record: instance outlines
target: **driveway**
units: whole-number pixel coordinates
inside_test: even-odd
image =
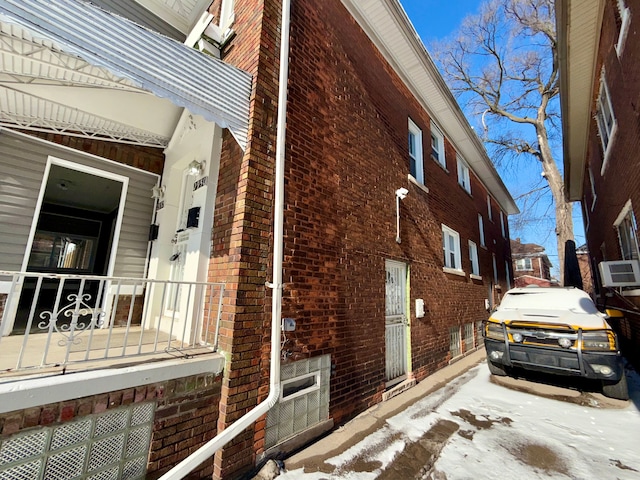
[[[631,399],[627,402],[609,399],[596,392],[586,392],[520,379],[492,377],[484,360],[437,389],[388,416],[376,414],[375,409],[354,420],[326,438],[285,461],[286,470],[277,478],[284,480],[348,479],[353,480],[386,479],[402,480],[415,479],[443,480],[482,479],[602,479],[637,480],[640,476],[640,378],[635,371],[627,370]]]

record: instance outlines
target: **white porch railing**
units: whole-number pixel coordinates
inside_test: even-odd
[[[196,353],[216,350],[225,286],[221,283],[199,282],[178,282],[165,280],[77,275],[65,275],[0,271],[0,380],[3,374],[56,367],[65,369],[69,366],[100,362],[152,355],[167,354],[186,356]]]

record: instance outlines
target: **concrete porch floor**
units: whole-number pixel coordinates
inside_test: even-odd
[[[79,342],[68,347],[66,343],[61,346],[58,342],[65,339],[61,334],[53,335],[49,340],[48,350],[46,354],[48,334],[15,335],[0,338],[0,383],[7,381],[15,381],[16,377],[33,376],[44,376],[118,366],[132,365],[160,360],[205,354],[214,351],[211,347],[201,346],[180,350],[182,343],[176,340],[170,341],[167,333],[147,329],[143,331],[141,327],[130,327],[127,334],[124,329],[114,328],[111,332],[107,329],[94,331],[90,339],[88,332],[78,337]],[[22,357],[18,366],[21,351]]]

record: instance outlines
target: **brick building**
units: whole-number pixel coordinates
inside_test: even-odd
[[[26,454],[19,447],[0,472],[32,468],[41,474],[61,463],[82,473],[125,472],[132,478],[159,476],[221,431],[231,431],[274,394],[272,370],[278,374],[276,404],[215,453],[208,452],[196,475],[232,479],[269,457],[290,450],[412,385],[479,346],[478,326],[513,279],[507,215],[518,212],[514,202],[397,1],[308,0],[291,2],[290,28],[281,25],[281,0],[177,1],[170,8],[159,2],[121,2],[62,0],[53,8],[43,0],[23,0],[0,5],[2,24],[20,61],[0,87],[4,90],[1,170],[7,174],[0,190],[0,207],[11,215],[0,218],[2,333],[0,348],[45,338],[53,345],[65,331],[63,358],[32,367],[4,367],[1,378],[0,449],[47,439]],[[84,432],[74,445],[55,441],[71,428]],[[114,366],[112,337],[128,366]],[[278,113],[279,98],[286,98],[286,131]],[[60,376],[31,379],[43,366]],[[149,447],[147,463],[132,439]],[[100,362],[90,354],[100,343]],[[10,387],[19,380],[23,394]],[[40,327],[40,312],[50,319]]]
[[[640,3],[634,0],[594,1],[588,5],[574,0],[557,1],[557,21],[561,63],[561,98],[564,134],[565,187],[568,198],[581,203],[594,283],[595,296],[600,307],[615,305],[626,314],[618,325],[626,355],[637,360],[640,343],[640,283],[637,272],[638,248],[636,214],[640,201],[640,170],[637,159],[639,141],[637,100],[640,94],[638,25],[640,20]],[[624,285],[605,287],[605,280],[599,267],[606,268],[609,261],[623,261],[631,276]]]
[[[552,265],[542,246],[530,243],[524,244],[518,239],[510,241],[511,250],[514,274],[514,285],[517,287],[523,287],[529,285],[537,285],[547,287],[552,286],[551,269]]]

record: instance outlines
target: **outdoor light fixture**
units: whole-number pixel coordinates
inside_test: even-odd
[[[189,174],[193,175],[197,175],[202,174],[203,170],[204,172],[205,161],[199,162],[196,160],[191,161],[188,166]]]
[[[396,197],[397,224],[396,242],[401,244],[400,231],[400,200],[404,200],[409,192],[406,188],[402,187],[402,188],[397,189],[395,193]]]
[[[162,186],[156,186],[152,187],[152,193],[151,197],[152,199],[156,199],[160,201],[162,201],[164,198],[166,188],[163,184]]]

